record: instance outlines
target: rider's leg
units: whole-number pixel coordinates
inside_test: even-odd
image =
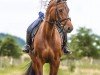
[[[35,38],[31,36],[33,36],[34,32],[32,31],[37,28],[40,22],[41,23],[43,20],[39,18],[36,20],[28,27],[26,37],[26,45],[24,47],[23,51],[27,53],[29,52],[32,41],[32,37],[33,39]],[[33,33],[33,34],[32,35],[32,33]],[[33,41],[34,41],[35,40],[33,40]]]
[[[71,53],[69,49],[68,50],[67,39],[67,33],[64,32],[63,35],[63,50],[65,54],[69,53],[70,54]]]
[[[31,43],[32,42],[30,34],[29,35],[27,31],[26,38],[26,45],[24,47],[23,51],[27,53],[29,52]]]
[[[23,51],[27,53],[29,52],[32,41],[32,37],[33,39],[35,38],[31,36],[33,35],[31,34],[35,32],[33,32],[35,27],[36,28],[39,26],[37,25],[41,25],[39,24],[43,21],[44,15],[44,13],[40,12],[39,11],[39,16],[37,20],[36,20],[29,26],[27,30],[27,32],[26,36],[27,34],[26,39],[26,44]],[[33,41],[34,41],[35,40],[33,40]]]

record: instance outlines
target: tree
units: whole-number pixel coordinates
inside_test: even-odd
[[[98,36],[95,34],[93,34],[91,29],[88,29],[84,27],[80,27],[77,31],[77,34],[72,35],[71,38],[70,47],[73,51],[74,58],[75,57],[79,58],[83,57],[87,57],[85,56],[89,57],[98,58],[100,55],[100,36]]]
[[[16,58],[20,57],[21,53],[21,49],[16,43],[14,39],[10,36],[6,38],[5,38],[1,45],[0,54],[2,56],[7,56],[11,57]]]
[[[0,50],[1,48],[2,40],[0,40]]]

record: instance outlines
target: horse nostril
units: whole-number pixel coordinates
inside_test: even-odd
[[[68,27],[68,30],[70,30],[70,27]]]
[[[74,28],[68,27],[68,32],[71,32],[73,29]]]
[[[68,27],[68,31],[72,30],[70,29],[72,28]]]

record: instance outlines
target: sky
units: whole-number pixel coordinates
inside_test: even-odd
[[[28,26],[36,19],[37,19],[38,15],[39,10],[40,11],[44,11],[43,9],[43,5],[41,5],[41,0],[0,0],[0,34],[1,32],[6,33],[20,37],[24,39],[25,39],[26,35],[26,31]],[[74,34],[79,27],[83,27],[84,25],[84,27],[92,29],[93,33],[97,33],[95,34],[100,35],[100,18],[99,20],[100,16],[100,0],[67,0],[67,3],[70,10],[69,15],[71,17],[72,23],[74,27],[74,30],[69,34]]]

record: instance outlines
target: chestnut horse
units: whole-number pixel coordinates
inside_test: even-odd
[[[51,0],[49,3],[48,8],[47,6],[46,14],[44,20],[41,24],[38,31],[37,30],[37,34],[35,36],[34,41],[32,45],[32,49],[34,46],[34,50],[31,50],[29,53],[30,59],[31,57],[32,62],[28,70],[26,75],[43,75],[43,66],[45,63],[49,63],[50,65],[50,71],[49,75],[57,75],[58,70],[59,68],[60,62],[60,58],[62,54],[63,50],[62,52],[62,40],[60,34],[58,30],[69,32],[71,32],[73,29],[73,27],[70,19],[68,14],[69,12],[69,8],[68,8],[66,0]]]

